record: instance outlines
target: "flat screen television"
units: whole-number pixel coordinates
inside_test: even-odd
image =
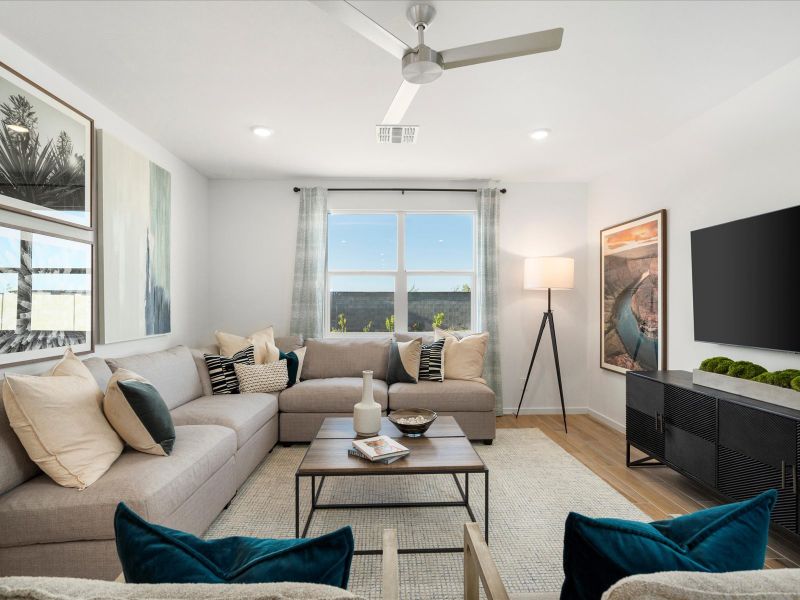
[[[691,232],[691,247],[695,340],[784,351],[800,352],[800,205],[777,211],[702,229]]]

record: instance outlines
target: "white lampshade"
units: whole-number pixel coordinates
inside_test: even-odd
[[[525,259],[524,268],[524,289],[528,290],[543,289],[572,289],[574,285],[574,259],[566,257],[534,257]]]

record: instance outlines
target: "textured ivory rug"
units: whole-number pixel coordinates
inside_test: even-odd
[[[569,510],[589,515],[648,520],[647,516],[538,429],[499,429],[493,446],[478,444],[474,447],[490,469],[490,550],[510,593],[558,591],[564,578],[561,565],[564,523]],[[237,535],[265,537],[294,537],[294,474],[308,446],[298,445],[287,448],[277,446],[239,491],[229,508],[213,523],[206,536],[212,538]],[[307,535],[316,536],[345,525],[351,525],[358,548],[380,548],[382,529],[397,528],[400,547],[455,546],[463,545],[463,523],[469,519],[463,507],[399,509],[317,510]],[[452,476],[429,475],[423,476],[346,477],[326,479],[320,502],[454,500],[459,499]],[[464,598],[462,554],[400,555],[402,599],[448,600]],[[377,600],[381,595],[381,568],[379,556],[356,556],[352,564],[350,591]],[[483,475],[471,475],[470,503],[482,528],[483,524]],[[310,479],[303,478],[301,492],[302,519],[306,517],[310,501]]]

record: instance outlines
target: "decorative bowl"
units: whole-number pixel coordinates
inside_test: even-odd
[[[431,410],[420,408],[393,410],[388,416],[389,420],[405,435],[409,437],[419,437],[423,435],[437,418],[437,413]]]

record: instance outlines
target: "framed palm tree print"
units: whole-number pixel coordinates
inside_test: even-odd
[[[4,64],[0,62],[0,208],[87,229],[92,227],[93,120]]]

